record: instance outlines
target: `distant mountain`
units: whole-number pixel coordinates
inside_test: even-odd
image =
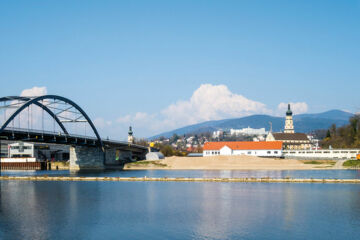
[[[237,129],[249,127],[254,128],[264,128],[268,131],[270,127],[269,121],[272,123],[273,132],[278,132],[283,131],[285,118],[283,117],[277,117],[266,115],[253,115],[250,116],[239,118],[210,121],[187,126],[167,132],[162,133],[152,137],[149,139],[155,139],[162,136],[167,137],[171,137],[174,133],[180,135],[191,133],[196,134],[206,132],[210,132],[221,129],[223,130],[227,130],[232,128]],[[321,129],[327,129],[333,124],[340,126],[347,124],[349,119],[354,114],[338,110],[331,110],[326,112],[314,114],[305,114],[293,115],[295,132],[301,132],[308,133],[314,130]]]

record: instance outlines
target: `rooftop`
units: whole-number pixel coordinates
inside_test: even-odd
[[[291,140],[305,141],[309,140],[306,134],[302,133],[272,133],[276,141],[280,141]]]

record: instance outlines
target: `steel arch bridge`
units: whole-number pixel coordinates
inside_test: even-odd
[[[0,103],[3,103],[3,106],[0,106],[0,109],[4,109],[4,121],[0,129],[0,136],[12,122],[14,126],[14,121],[16,117],[20,117],[24,111],[28,110],[28,116],[26,120],[28,121],[28,128],[27,128],[29,135],[32,130],[29,123],[32,121],[30,117],[30,110],[32,105],[39,107],[53,118],[54,122],[56,122],[63,132],[63,134],[57,134],[60,136],[67,137],[71,136],[68,131],[64,125],[65,122],[70,122],[74,123],[81,122],[85,122],[89,124],[96,137],[97,141],[96,144],[100,146],[104,152],[104,145],[102,140],[100,137],[98,132],[93,123],[89,117],[82,108],[74,102],[67,98],[55,95],[43,95],[45,96],[31,97],[13,96],[0,98]],[[48,131],[45,135],[44,125],[41,126],[43,127],[41,136],[42,138],[50,133]],[[14,134],[10,137],[15,137],[15,131],[21,129],[15,129],[13,126],[10,130]],[[9,118],[6,116],[7,110],[13,109],[16,111],[11,111]],[[44,119],[44,115],[42,112],[42,116]],[[87,138],[86,136],[83,137]]]
[[[143,155],[146,150],[145,147],[134,144],[130,144],[126,142],[116,141],[101,138],[94,124],[90,118],[82,108],[70,99],[56,95],[44,95],[31,97],[25,96],[9,96],[0,98],[0,140],[24,141],[70,145],[95,147],[99,147],[105,156],[106,148],[113,148],[131,151],[136,154]],[[85,134],[73,133],[69,124],[73,125],[75,130],[79,130],[84,123]],[[33,128],[34,122],[42,126]],[[48,121],[45,124],[45,112]],[[87,131],[87,127],[91,129],[90,134]]]

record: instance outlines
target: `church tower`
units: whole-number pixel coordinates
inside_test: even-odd
[[[129,126],[128,139],[128,143],[134,143],[134,140],[132,128],[133,127]]]
[[[294,128],[293,123],[292,112],[290,108],[290,104],[288,104],[288,109],[286,113],[285,125],[284,129],[284,133],[294,133]]]

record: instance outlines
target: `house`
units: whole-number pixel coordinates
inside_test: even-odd
[[[208,142],[204,144],[203,151],[203,156],[231,155],[248,155],[266,157],[282,157],[282,150],[283,146],[281,141],[261,141],[257,142],[241,141],[237,141],[235,142]]]

